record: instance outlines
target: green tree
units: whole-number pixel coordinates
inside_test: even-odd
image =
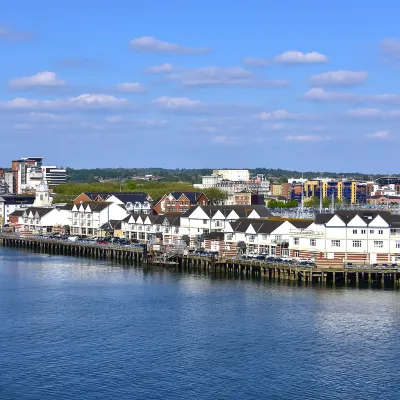
[[[223,201],[227,200],[228,196],[229,195],[225,192],[217,188],[209,188],[202,191],[204,192],[204,193],[208,198],[211,205],[215,205],[222,204]]]

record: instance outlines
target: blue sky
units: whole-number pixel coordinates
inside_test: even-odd
[[[399,3],[394,1],[367,2],[338,0],[330,4],[320,1],[208,1],[67,1],[4,1],[0,9],[0,137],[1,143],[0,166],[8,166],[11,159],[27,156],[44,156],[48,163],[79,168],[88,167],[146,167],[185,168],[260,167],[323,171],[353,171],[377,173],[397,173],[400,138],[400,32],[398,26]]]

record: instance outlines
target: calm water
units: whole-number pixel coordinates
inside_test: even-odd
[[[399,365],[400,361],[400,292],[379,290],[329,289],[290,286],[282,284],[244,280],[225,280],[153,270],[129,268],[80,259],[19,252],[0,248],[0,400],[51,399],[294,399],[400,399]]]

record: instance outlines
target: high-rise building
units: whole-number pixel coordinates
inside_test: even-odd
[[[42,166],[41,169],[43,175],[43,179],[47,184],[49,186],[54,186],[65,183],[66,181],[66,170],[64,169],[58,168],[55,166]]]
[[[14,172],[15,186],[15,190],[17,194],[25,193],[35,191],[38,186],[39,186],[43,176],[41,169],[43,157],[25,157],[18,160],[12,160],[12,169]]]

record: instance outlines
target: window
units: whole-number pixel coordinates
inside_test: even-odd
[[[374,248],[383,248],[383,241],[374,241]]]
[[[299,238],[294,238],[294,243],[295,245],[299,245]]]
[[[293,254],[294,257],[299,257],[299,251],[294,251]]]
[[[397,240],[395,243],[396,248],[400,248],[400,241]]]
[[[316,239],[310,239],[310,246],[316,246]]]
[[[353,248],[358,248],[362,247],[362,244],[361,240],[353,240],[352,244]]]
[[[378,230],[378,234],[383,234],[383,230]]]
[[[226,240],[232,240],[232,233],[231,235],[230,233],[226,235]]]
[[[364,229],[362,229],[361,232],[361,234],[366,234],[366,230]]]
[[[203,220],[203,224],[207,224],[208,221],[207,220]]]
[[[353,230],[353,234],[357,234],[357,230]]]
[[[370,234],[374,234],[374,230],[370,230]]]
[[[340,240],[331,240],[331,247],[340,247]]]

